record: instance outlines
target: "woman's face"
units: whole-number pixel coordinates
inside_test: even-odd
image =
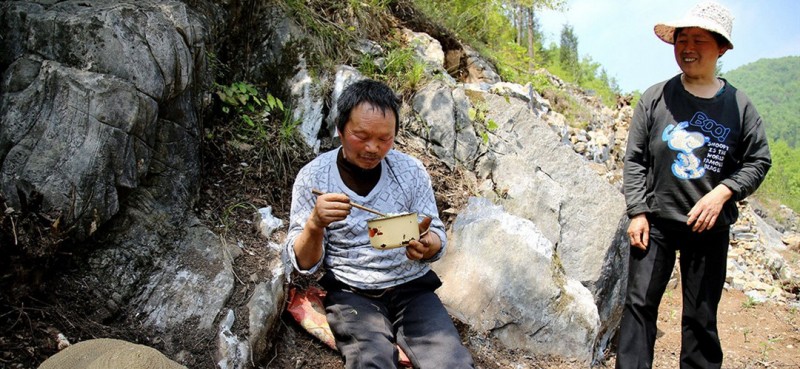
[[[709,31],[701,28],[693,27],[682,29],[675,39],[674,48],[674,52],[677,63],[682,71],[689,77],[697,78],[706,77],[714,77],[718,58],[727,51],[728,47],[719,45]]]
[[[376,167],[392,147],[395,136],[395,115],[392,109],[383,110],[368,103],[362,103],[351,109],[350,118],[344,126],[344,132],[339,132],[341,137],[344,156],[346,160],[362,169],[371,169]]]

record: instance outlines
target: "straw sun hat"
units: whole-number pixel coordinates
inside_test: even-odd
[[[731,39],[732,23],[734,18],[731,14],[728,9],[717,3],[713,2],[704,2],[698,4],[687,13],[682,19],[672,22],[659,23],[654,28],[655,34],[663,41],[670,44],[674,44],[674,33],[676,28],[698,27],[710,31],[717,33],[725,38],[733,50],[733,44]]]

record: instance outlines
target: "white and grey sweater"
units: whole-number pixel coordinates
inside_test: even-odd
[[[441,258],[446,249],[446,237],[443,223],[439,217],[429,175],[420,161],[406,154],[391,149],[381,163],[381,177],[377,184],[367,196],[361,196],[349,189],[344,183],[337,168],[336,160],[339,148],[320,155],[301,169],[294,183],[289,228],[285,245],[288,258],[300,274],[314,274],[323,264],[341,282],[359,289],[381,289],[395,286],[422,276],[430,270],[429,263]],[[332,223],[326,228],[323,240],[323,256],[319,263],[308,270],[301,270],[297,263],[293,246],[296,239],[303,229],[316,203],[316,196],[312,194],[312,189],[318,189],[324,192],[344,193],[356,202],[385,213],[396,213],[415,212],[432,217],[430,230],[436,233],[442,241],[442,250],[432,258],[422,261],[408,260],[404,248],[377,250],[370,245],[366,221],[376,216],[368,212],[354,208],[345,220]]]

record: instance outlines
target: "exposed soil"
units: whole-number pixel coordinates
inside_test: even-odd
[[[724,292],[718,315],[718,326],[724,354],[723,368],[800,368],[800,313],[797,309],[780,304],[770,303],[754,304],[742,291],[730,290]],[[654,368],[677,368],[680,354],[681,291],[679,287],[667,291],[659,311],[659,329],[664,333],[656,342],[656,352]]]

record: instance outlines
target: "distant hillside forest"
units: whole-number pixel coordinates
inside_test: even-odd
[[[745,65],[723,74],[725,78],[748,95],[754,103],[767,124],[767,131],[770,138],[774,140],[782,140],[795,149],[800,141],[800,56],[790,56],[776,59],[761,59],[755,62]]]
[[[770,140],[773,164],[765,182],[756,195],[763,200],[775,200],[790,207],[796,211],[800,211],[800,129],[800,55],[774,59],[762,59],[727,72],[722,75],[732,84],[747,94],[754,103],[766,124],[766,130]]]

